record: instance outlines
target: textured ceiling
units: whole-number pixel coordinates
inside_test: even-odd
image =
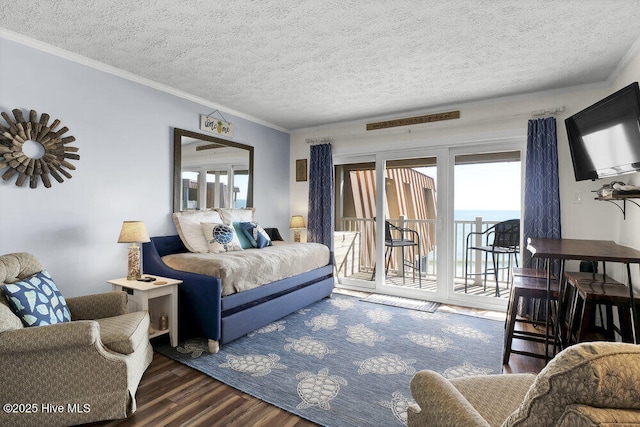
[[[226,108],[239,111],[285,129],[291,129],[380,115],[390,116],[412,110],[428,110],[438,106],[603,81],[609,77],[640,36],[640,1],[632,0],[479,0],[437,1],[398,0],[362,1],[345,0],[289,1],[285,0],[235,1],[187,0],[55,0],[23,0],[0,2],[0,27],[134,74]]]

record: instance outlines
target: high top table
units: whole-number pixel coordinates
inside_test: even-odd
[[[562,281],[564,270],[564,261],[569,260],[578,260],[612,262],[622,263],[626,265],[628,278],[628,286],[631,305],[634,343],[638,343],[639,324],[636,309],[631,275],[630,264],[640,264],[640,251],[635,249],[619,245],[612,241],[573,239],[541,238],[528,238],[527,248],[531,253],[533,258],[537,258],[547,261],[547,306],[545,322],[546,329],[545,338],[545,363],[549,360],[548,350],[549,342],[549,334],[548,330],[551,305],[550,291],[551,279],[551,260],[561,260],[561,269],[559,277]],[[603,267],[603,274],[606,274],[606,263]]]

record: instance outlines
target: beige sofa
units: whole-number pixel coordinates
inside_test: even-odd
[[[579,426],[640,425],[640,345],[621,343],[593,342],[577,344],[562,351],[538,374],[488,375],[447,380],[438,373],[431,371],[419,371],[411,381],[411,392],[417,404],[409,406],[407,424],[411,427],[426,426]]]
[[[126,313],[127,293],[115,292],[65,299],[73,321],[43,326],[24,327],[20,319],[12,311],[3,292],[0,289],[0,402],[4,405],[0,415],[0,426],[64,426],[126,417],[136,410],[135,393],[141,377],[153,358],[153,351],[148,338],[149,317],[147,312]],[[15,253],[0,256],[0,284],[14,283],[30,277],[44,269],[34,256],[27,253]]]

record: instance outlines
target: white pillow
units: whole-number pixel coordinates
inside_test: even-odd
[[[231,209],[233,208],[218,208],[218,212],[219,212],[224,223],[229,224],[233,222],[253,222],[255,208]]]
[[[197,211],[186,211],[173,213],[173,219],[177,229],[178,233],[186,248],[191,252],[205,253],[209,252],[208,240],[204,236],[200,222],[215,223],[223,223],[222,219],[217,211],[213,210],[199,210]]]
[[[235,228],[231,225],[216,223],[207,223],[203,222],[201,225],[201,232],[208,242],[208,246],[209,252],[216,253],[239,251],[243,250],[240,242],[235,231]]]

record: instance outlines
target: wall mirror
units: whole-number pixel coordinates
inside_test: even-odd
[[[211,208],[241,208],[253,206],[253,165],[254,147],[219,138],[182,129],[174,128],[174,174],[173,181],[174,185],[173,206],[174,212],[186,210],[193,210]]]

